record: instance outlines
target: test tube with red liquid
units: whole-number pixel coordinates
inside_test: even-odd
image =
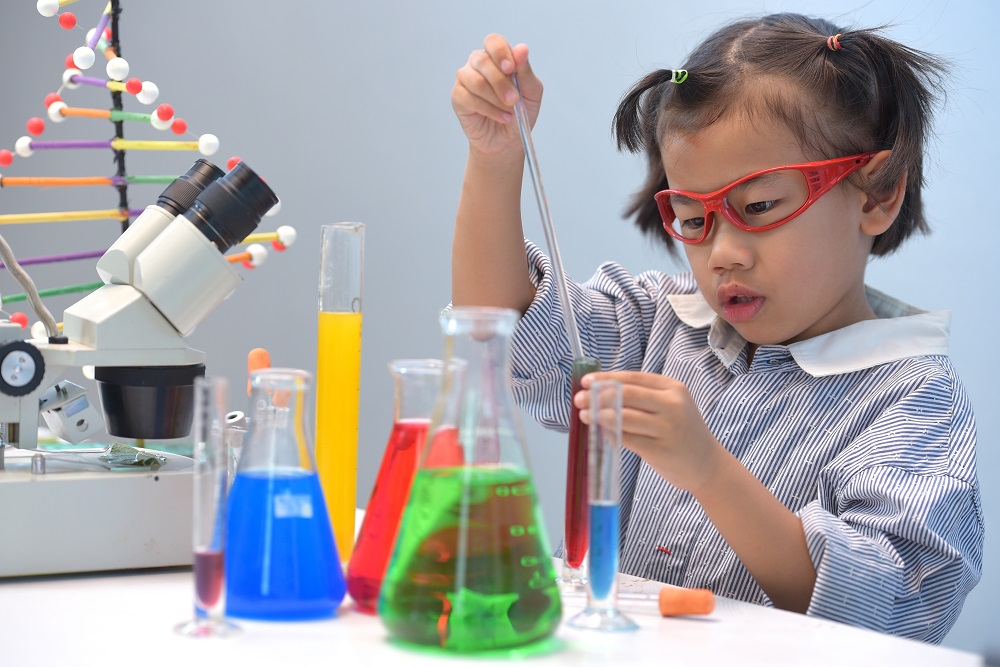
[[[560,583],[564,590],[582,589],[587,583],[587,573],[584,562],[588,549],[589,526],[588,491],[588,465],[589,427],[580,421],[578,408],[571,402],[567,470],[563,556],[564,565],[560,578]],[[595,359],[584,357],[574,361],[572,376],[571,398],[580,390],[582,377],[588,373],[600,371],[600,363]]]
[[[563,546],[563,568],[558,580],[563,591],[580,591],[586,583],[586,571],[583,566],[587,551],[588,533],[587,469],[588,429],[579,419],[578,412],[571,399],[570,409],[565,526]],[[600,371],[600,360],[584,355],[572,311],[572,305],[543,185],[528,118],[517,75],[511,77],[519,95],[514,111],[525,154],[525,161],[536,197],[546,243],[549,251],[553,276],[573,358],[571,397],[580,389],[580,381],[586,373]]]

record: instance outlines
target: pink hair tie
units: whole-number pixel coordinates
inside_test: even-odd
[[[827,38],[827,45],[830,50],[833,51],[841,50],[843,47],[839,42],[840,32],[836,35],[832,35]]]

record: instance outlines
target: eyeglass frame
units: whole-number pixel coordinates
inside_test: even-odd
[[[881,150],[866,153],[832,159],[766,168],[747,175],[713,192],[705,194],[673,189],[662,190],[654,195],[665,231],[673,238],[688,244],[696,244],[705,240],[711,232],[714,222],[715,213],[719,213],[740,230],[751,232],[760,232],[769,230],[784,224],[799,216],[814,203],[853,172],[869,163]],[[760,226],[747,225],[729,204],[726,197],[734,188],[769,173],[785,170],[798,170],[805,178],[810,193],[805,202],[795,211],[779,221]],[[674,231],[671,224],[677,218],[669,201],[670,195],[679,195],[698,202],[704,209],[706,217],[702,235],[697,238],[687,238]],[[810,172],[818,172],[817,177],[811,179]]]

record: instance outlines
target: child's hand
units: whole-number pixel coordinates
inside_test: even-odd
[[[467,62],[457,73],[451,99],[453,108],[470,142],[470,148],[492,155],[521,150],[521,143],[515,117],[514,106],[518,98],[511,74],[517,74],[530,124],[533,126],[539,110],[543,87],[541,81],[534,75],[528,62],[528,47],[523,44],[512,47],[501,35],[491,34],[484,39],[484,48],[471,53]]]
[[[688,491],[695,491],[711,478],[720,454],[725,451],[709,430],[685,385],[677,380],[665,376],[641,372],[622,371],[591,373],[582,378],[582,389],[573,398],[575,404],[580,410],[580,420],[589,426],[595,420],[589,409],[591,397],[589,389],[595,380],[617,380],[623,384],[622,413],[622,444],[640,456],[673,485]]]

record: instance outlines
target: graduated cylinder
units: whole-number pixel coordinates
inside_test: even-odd
[[[316,383],[316,460],[321,484],[336,538],[339,555],[343,562],[349,562],[353,547],[356,500],[361,345],[362,337],[362,298],[365,227],[363,223],[345,222],[324,225],[322,229],[319,292],[318,345]]]

